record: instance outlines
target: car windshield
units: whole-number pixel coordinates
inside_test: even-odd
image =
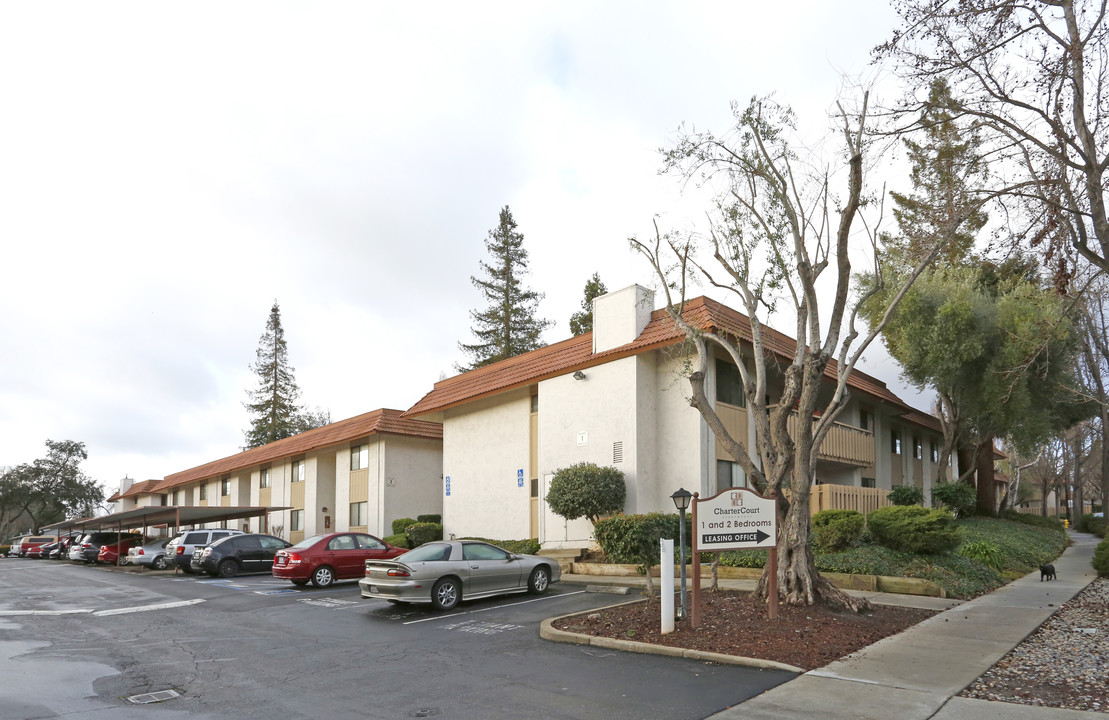
[[[449,559],[452,545],[443,543],[427,543],[400,556],[397,561],[410,562],[445,561]]]
[[[289,549],[304,549],[310,547],[323,538],[323,535],[317,535],[305,539],[293,545]]]

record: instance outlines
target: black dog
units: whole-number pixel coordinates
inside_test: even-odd
[[[1045,580],[1057,580],[1055,568],[1052,564],[1045,564],[1040,567],[1041,577],[1041,583]]]

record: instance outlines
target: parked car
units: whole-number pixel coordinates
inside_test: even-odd
[[[463,598],[471,599],[500,594],[526,592],[541,594],[547,592],[550,584],[560,581],[560,565],[549,558],[513,553],[481,541],[429,542],[392,560],[366,560],[365,577],[359,581],[361,597],[385,599],[394,602],[431,603],[436,609],[447,610],[454,608]]]
[[[167,568],[166,552],[165,548],[172,539],[167,537],[139,546],[131,547],[127,552],[125,563],[141,566],[148,566],[155,570],[163,570]]]
[[[31,558],[48,558],[51,552],[61,545],[58,541],[53,542],[39,545],[32,545],[26,552],[26,557]]]
[[[122,538],[132,534],[120,532],[104,532],[100,531],[85,534],[71,548],[68,559],[92,564],[97,562],[100,549],[105,544],[119,542]]]
[[[390,559],[406,553],[407,549],[390,545],[376,537],[365,533],[339,532],[313,536],[278,552],[274,560],[272,573],[275,578],[291,580],[295,585],[303,586],[310,581],[317,587],[328,587],[336,580],[362,578],[365,574],[365,561],[372,559]]]
[[[97,558],[98,562],[104,564],[115,564],[119,558],[120,553],[126,553],[131,547],[141,546],[146,539],[140,535],[134,534],[122,536],[118,541],[106,543],[101,546]]]
[[[204,547],[216,540],[237,534],[243,534],[241,530],[225,529],[196,529],[183,532],[169,542],[164,550],[168,565],[177,567],[187,573],[194,573],[191,562],[194,551],[198,547]]]
[[[270,572],[277,552],[290,546],[288,542],[279,538],[269,535],[251,533],[234,535],[217,540],[206,546],[195,548],[191,561],[191,566],[194,571],[204,571],[210,575],[227,578],[236,576],[241,573]]]
[[[47,536],[25,535],[15,540],[11,545],[9,552],[9,557],[27,557],[27,553],[31,548],[57,541],[57,537],[51,536]]]

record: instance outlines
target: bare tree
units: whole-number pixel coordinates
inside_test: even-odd
[[[1043,243],[1061,284],[1071,273],[1063,251],[1070,248],[1102,271],[1109,270],[1109,219],[1107,215],[1105,174],[1109,164],[1109,99],[1106,0],[962,0],[956,3],[927,0],[895,0],[894,6],[903,24],[889,42],[875,49],[879,58],[893,58],[913,89],[900,110],[917,117],[932,79],[944,77],[952,89],[948,111],[975,119],[986,144],[994,181],[1023,206],[1021,234],[1034,246]]]
[[[1109,506],[1109,431],[1109,319],[1106,312],[1107,294],[1109,290],[1109,284],[1103,276],[1095,281],[1085,295],[1086,301],[1082,308],[1083,329],[1086,335],[1082,356],[1081,373],[1096,408],[1094,447],[1097,451],[1100,485],[1097,491],[1103,509]]]
[[[845,145],[846,185],[844,197],[837,198],[830,185],[838,173],[798,154],[791,141],[795,129],[792,111],[769,100],[757,98],[744,110],[733,104],[734,128],[722,137],[704,132],[683,132],[674,146],[665,152],[665,169],[720,190],[705,239],[657,231],[652,242],[631,239],[632,246],[649,262],[665,295],[667,314],[686,337],[693,358],[689,368],[692,404],[757,488],[779,495],[778,580],[779,598],[792,605],[823,603],[856,611],[868,604],[835,588],[817,572],[809,545],[810,521],[809,493],[814,479],[819,448],[848,400],[847,379],[865,348],[873,341],[914,279],[939,250],[931,250],[892,299],[884,318],[860,341],[855,325],[858,307],[850,305],[851,263],[848,252],[855,221],[863,202],[867,101],[865,95],[859,110],[850,114],[839,106],[840,135]],[[756,438],[757,453],[749,453],[744,439],[732,438],[705,392],[705,377],[714,352],[724,352],[738,368]],[[738,298],[750,321],[750,338],[707,331],[683,315],[688,285],[701,280]],[[765,318],[782,298],[788,298],[796,318],[796,343],[787,367],[773,368]],[[782,373],[782,393],[772,407],[767,399],[768,380],[775,371]],[[865,233],[876,261],[879,256],[874,231]],[[798,422],[792,436],[788,426],[791,413],[813,422]],[[765,572],[757,591],[765,598],[769,588]]]

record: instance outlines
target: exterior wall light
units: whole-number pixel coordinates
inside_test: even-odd
[[[572,377],[576,380],[580,381],[586,379],[586,375],[582,371],[578,370],[573,373]]]

